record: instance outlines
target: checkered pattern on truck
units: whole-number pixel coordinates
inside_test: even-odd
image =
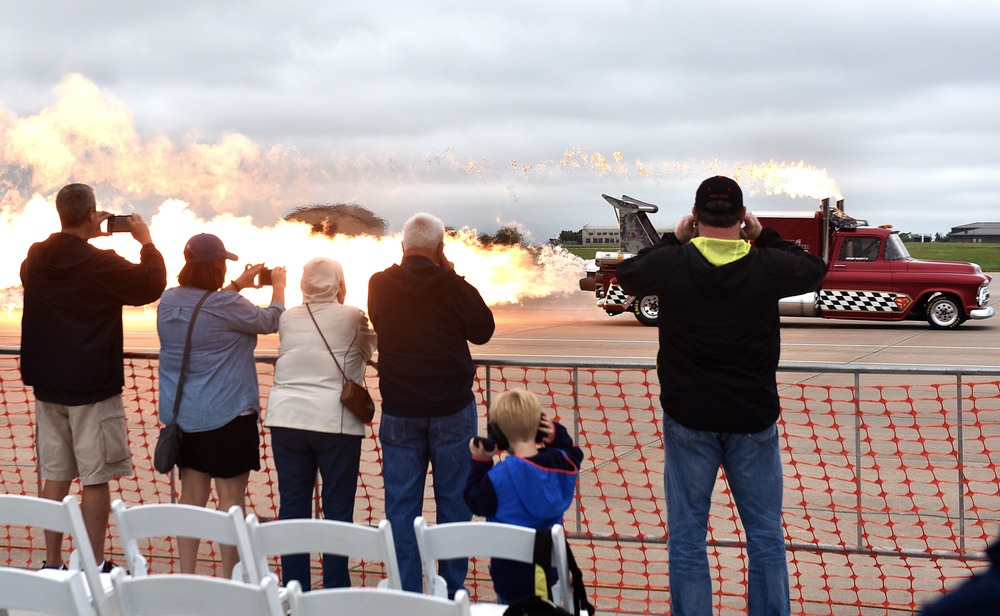
[[[912,303],[912,298],[905,294],[889,292],[873,291],[838,290],[819,290],[818,307],[822,310],[858,312],[878,312],[901,313]]]
[[[912,298],[905,294],[879,291],[837,290],[820,290],[817,304],[819,309],[826,311],[891,313],[901,314],[907,310],[913,302]],[[630,304],[630,296],[623,291],[618,284],[610,284],[604,296],[602,305],[605,310],[611,312],[620,312],[628,308]]]

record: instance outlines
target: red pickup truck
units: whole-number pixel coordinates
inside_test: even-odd
[[[844,215],[842,199],[833,207],[826,198],[815,212],[755,213],[762,225],[774,228],[783,238],[795,241],[827,262],[828,270],[820,291],[781,300],[780,311],[783,316],[795,316],[892,321],[909,319],[926,320],[934,329],[953,329],[969,319],[985,319],[994,316],[994,308],[989,305],[989,278],[977,264],[963,262],[927,261],[912,258],[897,233],[886,227],[868,227],[867,222]],[[659,237],[646,215],[658,211],[658,206],[624,196],[620,199],[602,195],[615,209],[621,231],[619,252],[596,254],[594,275],[580,280],[581,289],[596,292],[599,306],[610,315],[632,312],[642,324],[656,325],[660,297],[651,296],[637,298],[625,294],[617,283],[614,272],[618,262],[659,241]]]

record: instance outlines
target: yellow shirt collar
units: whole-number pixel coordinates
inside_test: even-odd
[[[717,266],[728,264],[744,257],[749,253],[750,245],[745,239],[731,240],[703,237],[694,237],[690,241],[712,265]]]

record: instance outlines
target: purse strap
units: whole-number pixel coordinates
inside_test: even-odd
[[[192,338],[195,319],[203,304],[214,291],[208,290],[199,300],[194,308],[187,332],[184,351],[179,376],[173,410],[173,416],[171,424],[177,423],[180,403],[184,385]]]
[[[347,376],[328,343],[310,308],[309,304],[305,304],[307,311],[327,349],[342,374],[343,382],[342,384],[346,385]],[[346,362],[346,358],[357,337],[357,332],[355,332],[355,336],[345,353],[345,364]]]

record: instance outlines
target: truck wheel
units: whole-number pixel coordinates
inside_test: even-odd
[[[946,295],[942,295],[935,298],[928,304],[926,312],[927,319],[932,328],[937,329],[952,329],[957,327],[965,321],[962,310],[953,297]]]
[[[644,325],[649,326],[656,326],[658,322],[659,305],[657,295],[639,297],[635,303],[635,315],[638,321]]]

